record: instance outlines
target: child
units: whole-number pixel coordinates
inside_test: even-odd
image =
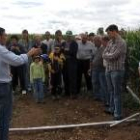
[[[57,47],[54,48],[54,52],[50,54],[49,59],[50,57],[50,64],[49,62],[48,67],[50,72],[51,78],[51,87],[52,85],[51,89],[51,93],[53,97],[54,101],[56,99],[59,99],[62,89],[61,86],[61,80],[62,76],[61,78],[62,74],[61,76],[63,65],[63,61],[65,60],[64,56],[60,51],[60,47],[55,46]]]
[[[49,87],[49,70],[48,70],[49,56],[46,54],[42,54],[41,57],[42,60],[41,60],[43,64],[45,75],[44,89],[44,93],[48,93]]]
[[[45,82],[45,77],[44,70],[42,62],[40,62],[40,56],[36,56],[32,59],[35,61],[31,63],[30,68],[30,82],[33,83],[33,87],[34,95],[35,100],[37,103],[44,102],[44,98],[43,85],[44,80]]]

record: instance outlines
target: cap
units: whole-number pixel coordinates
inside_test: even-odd
[[[45,60],[49,60],[47,59],[49,58],[47,54],[42,54],[41,57],[42,58]]]
[[[68,36],[72,36],[73,35],[72,31],[67,31],[66,34]]]
[[[78,35],[74,37],[76,38],[74,39],[81,40],[81,36],[79,35]]]

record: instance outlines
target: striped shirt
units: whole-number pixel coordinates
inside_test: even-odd
[[[118,35],[115,39],[116,40],[110,40],[108,44],[108,45],[104,51],[102,57],[103,55],[103,58],[106,62],[106,69],[107,73],[109,71],[124,70],[125,70],[125,64],[126,52],[127,48],[126,47],[126,42],[121,38],[122,37]]]

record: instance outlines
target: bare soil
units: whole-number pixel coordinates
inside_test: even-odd
[[[54,101],[49,97],[46,99],[44,104],[38,104],[33,101],[32,97],[28,95],[23,95],[25,96],[20,96],[15,98],[13,111],[13,115],[11,123],[11,127],[25,127],[46,126],[70,124],[75,124],[91,122],[109,121],[114,120],[112,116],[104,113],[105,108],[103,104],[91,98],[83,97],[76,99],[61,98],[60,100]],[[129,123],[123,123],[119,125],[112,128],[108,126],[96,126],[84,127],[56,130],[43,131],[25,132],[10,132],[9,137],[10,135],[10,140],[140,140],[140,127],[137,122]],[[125,109],[124,108],[125,111],[124,116],[132,115],[136,111]]]

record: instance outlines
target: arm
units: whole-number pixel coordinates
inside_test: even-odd
[[[0,54],[2,61],[10,65],[14,66],[18,66],[28,62],[28,57],[33,56],[31,55],[38,54],[39,53],[39,49],[35,49],[35,48],[32,49],[26,54],[17,55],[12,52],[8,50],[3,46],[0,46]]]
[[[103,53],[103,58],[106,59],[110,60],[115,59],[117,59],[123,52],[126,53],[126,43],[124,42],[120,42],[122,43],[118,43],[114,52],[112,53]]]
[[[45,73],[44,68],[42,63],[41,67],[42,73],[42,79],[44,83],[45,81]]]
[[[33,62],[30,66],[30,82],[33,83]]]

